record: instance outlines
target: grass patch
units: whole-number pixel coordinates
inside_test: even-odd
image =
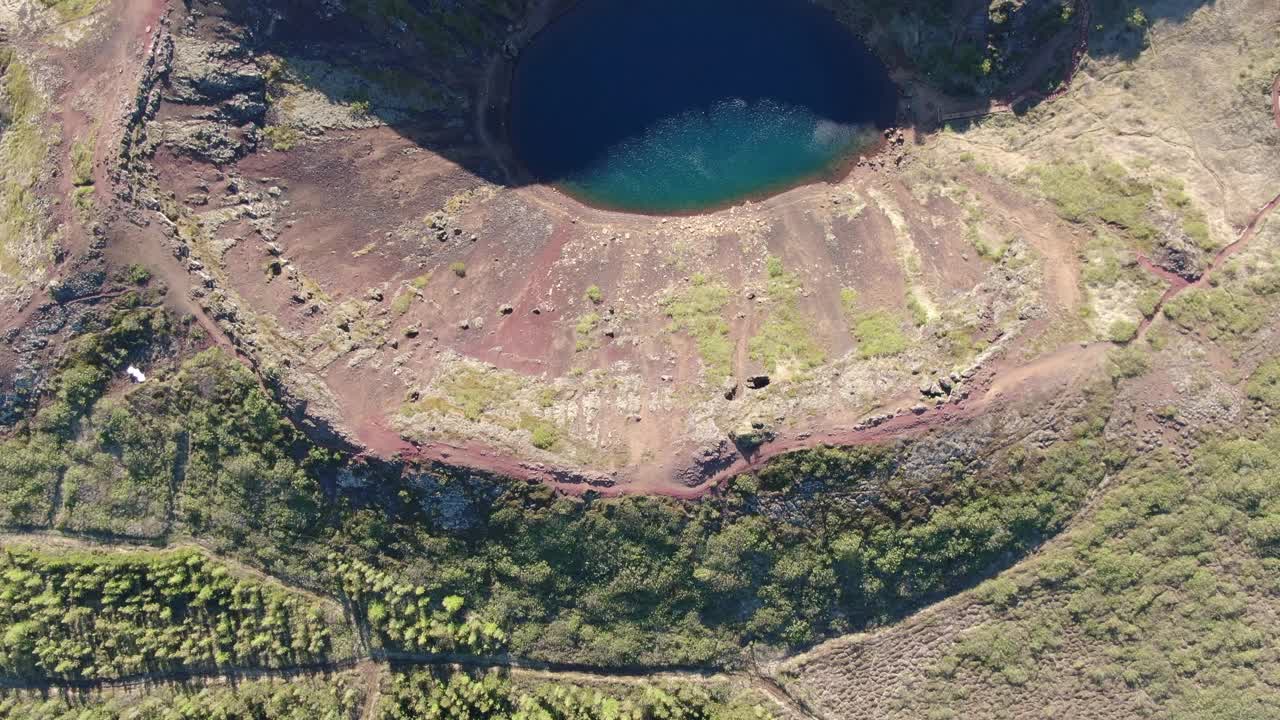
[[[1247,396],[1251,399],[1273,410],[1280,410],[1280,358],[1273,358],[1260,366],[1249,379],[1246,390]]]
[[[139,286],[145,285],[152,279],[152,273],[148,268],[138,263],[134,263],[129,265],[120,271],[117,276],[120,281]]]
[[[406,407],[405,414],[412,415],[422,412],[434,412],[438,414],[457,414],[473,422],[480,420],[511,400],[520,388],[518,382],[503,373],[485,371],[465,365],[451,372],[438,382],[441,395],[425,398]]]
[[[465,262],[457,261],[450,264],[450,270],[457,278],[465,278],[467,273],[467,268]]]
[[[894,315],[881,309],[858,314],[853,320],[853,333],[858,342],[858,353],[863,358],[883,357],[896,355],[906,350],[908,343],[901,329],[901,321]]]
[[[991,243],[983,237],[980,227],[983,219],[983,214],[980,206],[975,203],[971,203],[966,206],[965,229],[965,237],[974,248],[979,257],[994,262],[1000,262],[1007,249],[1007,243],[993,247]]]
[[[1113,382],[1140,377],[1150,371],[1150,360],[1148,355],[1141,347],[1130,346],[1112,351],[1108,356],[1108,372]]]
[[[1128,343],[1136,337],[1139,328],[1138,323],[1124,319],[1120,319],[1113,322],[1109,327],[1107,332],[1107,336],[1110,341],[1114,343]]]
[[[728,302],[729,290],[722,284],[716,283],[700,273],[693,276],[689,286],[674,293],[662,302],[662,310],[672,321],[669,331],[686,333],[694,338],[707,375],[711,378],[720,378],[732,374],[732,345],[729,339],[729,326],[722,313]]]
[[[287,126],[271,125],[263,128],[262,135],[272,150],[286,152],[295,148],[302,139],[301,133],[294,128]]]
[[[408,312],[417,296],[415,291],[408,289],[404,289],[397,293],[391,302],[390,307],[392,313],[397,316],[401,316]]]
[[[842,288],[840,292],[840,300],[842,309],[846,315],[852,315],[857,311],[858,301],[859,297],[857,291],[851,288]]]
[[[796,274],[786,272],[779,258],[771,257],[767,261],[767,291],[772,304],[768,317],[757,335],[751,338],[748,345],[751,358],[762,364],[768,372],[775,372],[780,364],[795,365],[804,371],[821,365],[825,359],[825,351],[813,338],[809,330],[813,322],[800,311],[799,300],[802,287]]]
[[[1042,191],[1064,219],[1077,224],[1096,222],[1114,227],[1140,243],[1150,243],[1158,234],[1150,219],[1148,210],[1156,195],[1152,186],[1131,176],[1119,163],[1107,162],[1096,165],[1060,162],[1036,167],[1032,171]]]
[[[524,414],[521,418],[519,427],[530,432],[530,442],[536,448],[543,450],[552,450],[560,440],[561,436],[560,432],[555,424],[529,414]]]
[[[47,9],[51,9],[57,12],[60,17],[64,22],[68,22],[84,18],[93,12],[99,6],[99,0],[39,0],[40,4]]]
[[[1199,211],[1193,211],[1182,219],[1182,229],[1200,249],[1207,251],[1214,251],[1217,246],[1211,238],[1208,223],[1203,213]]]
[[[598,326],[601,320],[599,313],[591,312],[583,315],[579,317],[575,325],[576,344],[575,350],[579,352],[593,348],[592,334]]]
[[[590,302],[597,305],[602,303],[604,299],[603,293],[600,287],[593,284],[586,289],[584,296]]]
[[[1081,280],[1087,287],[1100,288],[1110,288],[1119,283],[1125,274],[1124,257],[1128,251],[1120,240],[1112,233],[1103,231],[1095,234],[1085,246],[1080,254],[1083,267]]]
[[[1228,341],[1242,339],[1252,335],[1262,328],[1272,316],[1269,306],[1251,293],[1226,286],[1209,288],[1193,288],[1180,294],[1164,306],[1163,314],[1185,330],[1202,332],[1208,339]]]
[[[94,184],[93,173],[93,150],[95,142],[94,133],[90,135],[73,145],[71,153],[72,169],[72,184],[79,187],[88,186]]]
[[[77,216],[82,223],[87,224],[92,214],[94,207],[95,188],[91,186],[81,186],[74,189],[72,195],[73,203],[76,210]]]
[[[928,310],[918,297],[914,291],[908,291],[906,298],[906,306],[912,318],[913,323],[918,327],[922,327],[928,323],[930,318]]]
[[[948,355],[957,363],[964,362],[987,348],[990,343],[980,338],[974,338],[977,331],[975,326],[953,318],[942,337],[944,347]]]
[[[15,57],[13,50],[0,48],[0,71],[3,75],[0,96],[0,247],[0,272],[15,278],[25,277],[33,268],[22,266],[22,260],[35,256],[48,257],[49,243],[42,228],[44,220],[34,188],[41,176],[51,147],[39,119],[44,103],[32,82],[28,68]]]
[[[896,315],[883,310],[862,311],[859,306],[857,291],[849,288],[842,288],[840,295],[842,309],[850,324],[851,331],[858,343],[858,355],[864,358],[883,357],[896,355],[907,349],[908,343],[902,331],[902,323]]]

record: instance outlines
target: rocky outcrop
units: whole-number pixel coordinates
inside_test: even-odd
[[[1202,276],[1210,261],[1206,253],[1196,246],[1185,236],[1174,236],[1165,239],[1155,254],[1153,262],[1159,267],[1192,282],[1196,281]]]
[[[162,144],[177,154],[185,155],[216,165],[230,164],[253,151],[257,145],[257,132],[253,127],[235,128],[214,120],[175,120],[158,123],[155,128]]]
[[[205,41],[194,38],[183,38],[175,48],[165,99],[175,103],[204,104],[228,100],[241,95],[256,96],[260,102],[265,89],[265,77],[244,47],[230,43]]]

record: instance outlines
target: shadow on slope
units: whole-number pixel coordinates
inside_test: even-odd
[[[229,19],[247,29],[255,51],[284,58],[285,73],[277,73],[275,80],[324,96],[331,105],[349,110],[351,126],[385,124],[419,146],[448,159],[488,182],[516,186],[534,181],[521,168],[508,144],[506,93],[516,56],[529,39],[528,18],[571,6],[574,0],[559,0],[541,8],[536,0],[491,0],[454,4],[430,3],[420,0],[276,0],[270,3],[219,0]],[[963,109],[937,115],[958,130],[999,105],[1012,103],[1016,113],[1024,113],[1064,88],[1080,58],[1133,60],[1147,48],[1150,28],[1161,23],[1182,23],[1201,7],[1217,0],[1147,0],[1135,3],[1118,0],[1054,0],[1006,8],[1004,3],[921,0],[894,5],[868,0],[824,0],[819,2],[856,27],[870,23],[889,28],[879,44],[878,54],[912,70],[952,100],[950,107]],[[322,128],[302,128],[302,132],[322,133]],[[916,42],[904,41],[905,27]],[[270,122],[280,122],[278,106]],[[1014,13],[1026,7],[1037,13]]]

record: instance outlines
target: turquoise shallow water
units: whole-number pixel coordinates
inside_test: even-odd
[[[512,91],[511,136],[518,155],[532,174],[592,203],[639,212],[685,212],[714,207],[784,188],[823,173],[863,146],[874,142],[893,119],[897,95],[882,65],[848,30],[806,0],[584,0],[538,35],[518,60]]]
[[[681,211],[710,207],[785,187],[824,170],[856,148],[875,142],[879,134],[874,127],[838,124],[819,117],[807,108],[783,105],[767,100],[751,103],[739,100],[723,102],[706,111],[691,111],[657,122],[641,135],[613,145],[597,162],[562,179],[565,189],[593,203],[644,212]]]

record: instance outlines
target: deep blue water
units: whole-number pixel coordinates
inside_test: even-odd
[[[894,120],[897,94],[883,66],[859,39],[824,10],[805,0],[583,0],[537,35],[517,60],[512,90],[510,124],[513,145],[524,166],[540,181],[555,183],[588,202],[638,212],[687,212],[717,206],[786,187],[827,171],[860,147],[874,141]]]

